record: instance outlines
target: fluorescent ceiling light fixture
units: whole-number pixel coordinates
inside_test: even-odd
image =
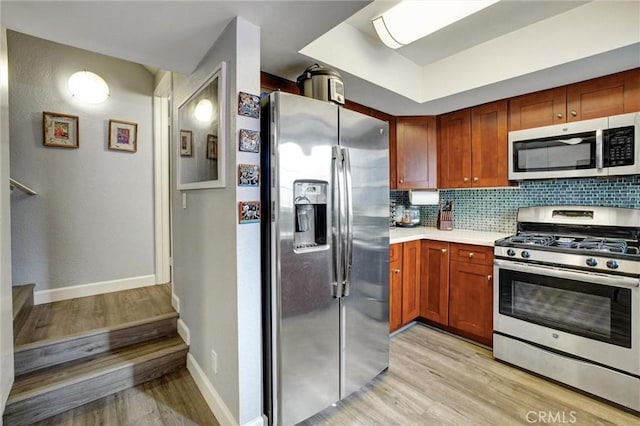
[[[386,46],[395,49],[411,43],[498,2],[498,0],[405,0],[372,20],[376,32]]]
[[[194,111],[194,115],[196,119],[202,122],[207,122],[211,121],[213,114],[213,106],[211,101],[207,99],[201,99],[196,105]]]
[[[109,87],[104,79],[96,74],[85,70],[74,73],[68,80],[68,86],[72,96],[84,102],[94,104],[100,103],[104,101],[110,96]]]

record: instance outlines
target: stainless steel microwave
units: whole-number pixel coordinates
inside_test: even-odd
[[[629,175],[640,174],[640,112],[602,118],[509,132],[508,143],[509,168],[508,179],[514,180]]]

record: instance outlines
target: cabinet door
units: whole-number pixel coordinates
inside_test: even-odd
[[[389,331],[392,332],[399,328],[402,324],[402,261],[400,260],[390,262],[389,269],[390,278],[389,283]]]
[[[411,241],[403,244],[402,273],[402,323],[405,324],[415,319],[419,316],[420,284],[420,241]]]
[[[397,189],[403,189],[436,188],[437,182],[437,169],[436,126],[435,117],[428,117],[398,117],[396,121],[397,138],[396,143]]]
[[[508,156],[507,101],[503,100],[472,108],[471,113],[472,130],[471,143],[472,173],[471,182],[471,187],[495,187],[508,185],[508,167],[507,160]]]
[[[480,342],[491,345],[493,326],[493,288],[492,267],[478,264],[450,261],[450,289],[449,326],[477,337]]]
[[[567,105],[568,114],[567,121],[585,120],[636,111],[640,110],[640,68],[628,71],[569,85],[567,89]]]
[[[509,121],[508,125],[510,131],[539,127],[556,124],[566,123],[566,86],[533,93],[513,98],[509,100]]]
[[[470,187],[471,165],[471,118],[469,108],[439,116],[438,156],[439,188],[463,188]]]
[[[438,323],[444,325],[448,325],[449,293],[449,244],[445,242],[423,240],[421,244],[420,285],[420,316],[424,318]]]
[[[371,109],[371,115],[376,118],[385,121],[389,122],[389,167],[390,189],[397,189],[397,158],[396,154],[397,150],[396,145],[397,132],[396,123],[396,118],[392,116],[373,109]]]

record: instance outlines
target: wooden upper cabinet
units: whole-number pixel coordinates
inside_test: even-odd
[[[289,93],[298,94],[299,96],[300,92],[296,83],[286,79],[265,72],[261,72],[260,77],[261,92],[266,92],[270,93],[274,91],[278,90]]]
[[[471,141],[471,187],[487,187],[508,186],[508,159],[507,101],[503,100],[472,108],[471,113],[472,132]]]
[[[397,189],[437,188],[437,157],[436,118],[431,116],[421,116],[419,117],[397,117],[396,124],[397,137],[396,142],[396,171]]]
[[[427,319],[443,325],[448,325],[449,287],[449,243],[437,241],[423,240],[421,243],[420,254],[421,258],[420,279],[420,316]]]
[[[573,84],[567,87],[567,121],[585,120],[630,112],[640,111],[640,68],[632,70]]]
[[[420,313],[420,309],[419,305],[420,299],[420,240],[403,243],[402,264],[402,324],[405,324],[417,318]]]
[[[508,138],[507,123],[507,101],[503,100],[472,108],[458,111],[439,116],[439,130],[438,145],[439,161],[439,188],[460,188],[505,186],[509,184],[507,176],[507,142]]]
[[[465,188],[470,186],[471,162],[471,117],[469,108],[442,115],[438,117],[438,161],[439,183],[438,187],[443,188]]]
[[[509,130],[511,131],[603,117],[632,112],[640,111],[640,67],[631,70],[552,89],[519,96],[509,100]]]
[[[566,87],[561,87],[553,89],[537,92],[513,98],[509,100],[509,130],[511,131],[564,123],[566,122]]]

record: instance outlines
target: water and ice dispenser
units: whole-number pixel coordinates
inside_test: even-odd
[[[327,198],[328,182],[312,180],[300,180],[294,182],[294,207],[295,211],[294,218],[295,223],[294,242],[294,248],[298,249],[313,248],[327,244]]]

